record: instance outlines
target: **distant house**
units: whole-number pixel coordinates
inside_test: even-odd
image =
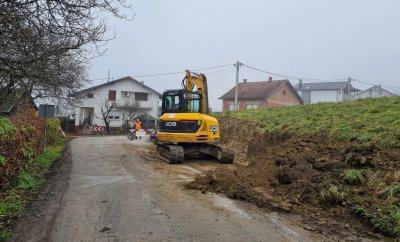
[[[300,80],[294,87],[303,100],[305,104],[324,102],[337,102],[351,99],[351,97],[359,93],[361,90],[353,87],[350,83],[346,81],[340,82],[331,82],[309,83],[304,83]]]
[[[365,90],[360,92],[351,99],[357,99],[372,98],[376,98],[390,96],[396,96],[396,95],[389,91],[385,89],[384,89],[379,85],[380,86],[375,85],[375,86],[369,88]]]
[[[246,81],[238,85],[238,105],[240,110],[244,109],[248,109],[267,108],[271,107],[284,106],[297,105],[303,103],[303,101],[289,81],[290,80],[273,80],[270,77],[269,81],[253,82],[248,82]],[[235,87],[234,87],[218,99],[223,99],[223,111],[231,110],[235,110]]]
[[[104,102],[113,103],[115,106],[110,113],[108,118],[111,128],[121,128],[128,120],[132,120],[137,118],[141,119],[144,128],[154,128],[159,114],[159,102],[161,94],[142,83],[128,76],[123,78],[112,81],[73,93],[71,96],[79,100],[79,105],[75,110],[75,127],[82,131],[82,125],[89,126],[105,126],[105,125],[102,115],[101,108],[106,103]]]

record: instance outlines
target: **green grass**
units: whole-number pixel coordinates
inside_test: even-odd
[[[328,190],[322,190],[320,193],[320,201],[321,201],[323,205],[328,206],[340,204],[344,204],[346,202],[345,197],[345,193],[341,190],[344,190],[339,186],[335,185],[331,185]]]
[[[34,190],[40,187],[44,183],[43,175],[51,166],[55,160],[59,159],[62,155],[63,146],[48,146],[41,155],[40,155],[35,159],[30,162],[29,166],[26,170],[21,172],[17,177],[14,183],[14,189],[19,190]]]
[[[34,190],[40,187],[41,183],[42,185],[44,180],[39,177],[35,176],[35,174],[31,174],[26,172],[23,172],[17,176],[14,189],[15,188],[17,190]]]
[[[0,216],[11,216],[9,217],[17,216],[21,215],[24,210],[24,206],[20,198],[21,197],[19,197],[15,195],[10,195],[5,198],[5,202],[1,203],[0,204]]]
[[[387,214],[382,214],[381,211],[376,212],[372,213],[365,213],[364,216],[365,217],[371,221],[371,223],[376,230],[379,230],[393,237],[397,238],[398,241],[400,238],[400,207],[396,206],[394,206],[394,208]]]
[[[354,214],[359,215],[364,215],[366,212],[365,207],[364,205],[360,205],[356,204],[358,205],[354,205],[351,210]]]
[[[18,217],[24,212],[25,206],[24,202],[28,196],[26,192],[38,189],[45,181],[45,175],[48,171],[55,160],[59,159],[62,155],[62,151],[64,147],[64,140],[56,140],[57,146],[49,146],[35,159],[30,161],[22,172],[18,175],[14,181],[11,192],[14,193],[4,198],[0,204],[0,219],[11,219],[14,217]],[[12,234],[4,230],[4,228],[0,226],[0,242],[11,238]]]
[[[261,132],[290,133],[299,136],[311,136],[317,134],[323,134],[330,138],[351,141],[355,140],[362,144],[374,143],[386,146],[400,146],[400,97],[385,98],[357,100],[348,102],[326,103],[300,105],[288,107],[265,109],[259,109],[236,111],[231,111],[220,113],[215,113],[215,117],[226,117],[252,121],[258,123]]]
[[[235,199],[237,196],[237,190],[235,185],[231,185],[227,191],[226,190],[226,195],[230,198]]]
[[[4,231],[0,231],[0,242],[6,241],[12,237],[12,234],[10,232]]]
[[[61,151],[62,153],[63,146],[48,146],[41,155],[31,162],[33,165],[37,165],[44,168],[49,168],[52,164],[54,160],[59,159],[62,155]]]
[[[6,164],[6,160],[1,154],[0,157],[0,167]]]
[[[359,170],[349,169],[351,170],[346,170],[341,176],[342,179],[348,184],[352,185],[356,185],[364,183],[365,179],[365,178],[362,172]]]
[[[400,192],[400,181],[396,181],[398,182],[395,182],[388,187],[387,188],[387,189],[385,193],[385,194],[387,198],[391,198],[395,196]]]

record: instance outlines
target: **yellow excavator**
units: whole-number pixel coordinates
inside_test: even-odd
[[[182,163],[186,154],[198,152],[215,157],[220,163],[227,164],[233,163],[234,158],[234,154],[233,150],[220,146],[217,144],[220,139],[220,131],[217,119],[210,115],[208,99],[208,90],[206,76],[203,74],[199,74],[186,70],[186,74],[182,82],[183,89],[171,90],[167,90],[163,93],[162,100],[162,114],[159,120],[159,129],[157,135],[156,141],[158,156],[170,164]]]

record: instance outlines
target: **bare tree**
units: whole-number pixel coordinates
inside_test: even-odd
[[[106,127],[106,130],[109,135],[110,133],[110,121],[108,118],[112,110],[115,109],[116,105],[115,102],[111,102],[106,98],[104,102],[105,103],[101,103],[100,108],[100,110],[102,114],[102,120],[103,120]]]
[[[125,0],[29,0],[0,0],[0,101],[10,97],[15,99],[11,94],[16,89],[21,89],[33,95],[34,98],[61,97],[67,97],[69,93],[79,90],[87,81],[86,74],[86,67],[89,60],[94,57],[103,54],[101,46],[112,38],[104,36],[107,29],[105,14],[110,13],[118,18],[128,19],[119,9],[130,7]]]
[[[139,113],[139,108],[140,106],[138,101],[134,100],[132,99],[134,98],[126,98],[123,103],[119,108],[121,111],[127,114],[127,119],[129,120],[138,113]]]
[[[130,97],[131,98],[125,98],[122,105],[118,108],[123,112],[124,112],[124,117],[126,114],[126,118],[125,123],[122,127],[127,133],[129,132],[129,128],[132,128],[133,126],[133,120],[132,120],[135,115],[139,113],[139,102]]]

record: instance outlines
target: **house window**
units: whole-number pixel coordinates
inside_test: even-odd
[[[246,109],[257,109],[258,107],[258,105],[256,104],[246,104]]]
[[[93,98],[94,94],[92,93],[88,93],[87,96],[87,98]]]
[[[286,95],[286,90],[283,90],[282,94],[285,95]]]
[[[135,95],[135,100],[140,101],[147,101],[148,99],[148,93],[144,93],[136,92]]]
[[[109,120],[119,120],[120,118],[120,113],[116,112],[111,112],[109,116],[108,117]]]
[[[115,101],[116,99],[116,91],[114,90],[109,90],[108,99],[111,101]]]
[[[235,105],[233,104],[229,104],[229,110],[234,110],[235,109]]]
[[[121,94],[121,95],[123,98],[127,98],[130,97],[130,92],[126,91],[122,91]]]

